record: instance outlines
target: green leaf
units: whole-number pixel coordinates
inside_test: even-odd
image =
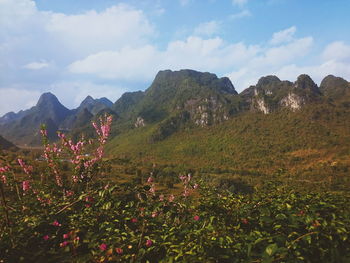
[[[278,248],[277,244],[271,244],[267,246],[265,250],[265,251],[267,254],[267,255],[271,256],[276,252]]]

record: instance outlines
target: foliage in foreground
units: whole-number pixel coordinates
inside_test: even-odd
[[[108,183],[96,178],[100,171],[102,147],[108,134],[108,122],[101,122],[101,127],[95,127],[99,134],[99,143],[95,156],[87,157],[82,151],[84,143],[78,147],[62,135],[62,147],[67,146],[67,157],[71,150],[73,167],[72,178],[61,178],[59,170],[60,163],[56,153],[62,154],[63,148],[57,145],[52,147],[46,142],[46,156],[52,179],[42,180],[45,176],[38,177],[30,166],[21,160],[20,164],[27,176],[22,182],[21,188],[17,177],[7,168],[2,167],[2,202],[1,213],[5,217],[0,226],[0,262],[255,262],[345,262],[350,256],[350,210],[348,206],[349,196],[332,193],[300,193],[277,185],[268,183],[256,193],[249,195],[236,195],[210,187],[202,180],[194,182],[190,175],[182,175],[179,179],[184,187],[181,194],[175,195],[158,193],[152,175],[144,185],[123,184],[119,185]]]

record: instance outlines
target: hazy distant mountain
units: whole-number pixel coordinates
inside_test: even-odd
[[[109,100],[106,98],[94,99],[90,96],[87,96],[82,102],[78,108],[76,109],[79,111],[86,109],[91,113],[94,115],[95,115],[102,110],[107,108],[111,108],[113,105],[113,103]]]
[[[5,123],[0,126],[0,133],[7,139],[14,142],[19,145],[25,144],[29,145],[34,144],[39,144],[41,140],[39,131],[41,123],[47,126],[49,138],[53,139],[56,138],[56,132],[61,122],[71,114],[70,110],[63,106],[53,94],[49,93],[43,93],[39,99],[37,104],[29,110],[24,112],[21,117],[16,117],[13,121]]]
[[[67,132],[73,129],[80,128],[91,122],[93,116],[113,106],[112,102],[105,98],[97,99],[96,100],[89,96],[85,99],[77,109],[69,110],[60,103],[56,96],[51,93],[43,93],[39,99],[37,105],[28,110],[22,111],[16,114],[12,112],[6,114],[0,118],[0,134],[4,136],[7,139],[14,142],[19,145],[41,145],[41,139],[39,131],[41,124],[45,124],[48,131],[49,138],[53,140],[57,138],[57,130],[63,130]]]

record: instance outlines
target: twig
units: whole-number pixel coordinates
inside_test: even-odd
[[[82,200],[80,199],[78,199],[73,202],[67,205],[57,212],[56,215],[62,212],[68,208],[72,206]]]
[[[303,235],[299,237],[292,241],[290,245],[287,247],[290,248],[291,246],[291,245],[297,242],[303,238],[307,236],[312,235],[318,233],[318,232],[313,231],[315,232],[310,232]]]

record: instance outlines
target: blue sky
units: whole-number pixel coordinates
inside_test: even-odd
[[[35,0],[0,0],[0,116],[9,111],[17,111],[34,105],[42,92],[50,91],[57,95],[61,102],[69,108],[74,108],[88,95],[95,97],[105,96],[114,101],[125,91],[142,90],[148,88],[158,70],[169,69],[176,70],[184,68],[213,72],[220,76],[228,76],[238,91],[256,83],[259,77],[272,73],[283,79],[294,81],[298,75],[304,73],[309,74],[318,84],[327,74],[333,74],[350,80],[350,20],[348,16],[350,9],[350,1],[346,0],[202,0],[131,0],[127,1],[109,0]]]

